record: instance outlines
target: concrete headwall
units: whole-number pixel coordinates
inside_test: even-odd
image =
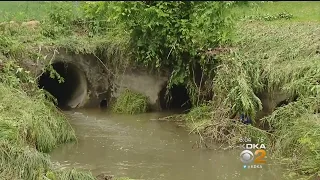
[[[73,108],[78,107],[99,107],[101,101],[105,100],[109,101],[113,98],[117,98],[123,90],[127,88],[143,94],[149,98],[149,106],[153,109],[159,109],[159,94],[162,88],[166,85],[166,82],[169,76],[149,73],[145,70],[127,70],[126,72],[115,77],[109,72],[99,59],[93,55],[87,54],[77,54],[68,52],[64,49],[59,49],[58,51],[50,50],[43,50],[41,53],[47,58],[43,61],[42,59],[37,62],[25,61],[24,65],[37,76],[41,76],[41,75],[46,64],[65,63],[67,67],[69,65],[76,67],[79,78],[80,85],[78,85],[78,89],[73,93],[68,105]],[[105,63],[108,60],[102,59]]]
[[[282,102],[291,98],[291,95],[285,92],[280,90],[281,89],[276,89],[276,90],[272,92],[267,92],[269,91],[265,90],[257,95],[261,101],[262,103],[263,109],[257,113],[257,119],[259,119],[265,116],[269,115],[274,111],[278,104]]]
[[[72,95],[68,105],[73,108],[78,107],[98,107],[102,100],[110,101],[113,98],[117,98],[126,88],[143,94],[148,97],[150,108],[154,110],[161,110],[159,96],[161,90],[166,87],[166,84],[169,78],[169,73],[151,73],[141,69],[130,69],[123,73],[116,76],[111,75],[109,69],[108,71],[99,59],[93,55],[87,54],[77,54],[69,52],[61,48],[59,51],[42,51],[41,53],[46,57],[45,61],[41,60],[37,62],[25,61],[25,65],[27,68],[38,76],[40,76],[46,64],[63,63],[74,66],[75,72],[79,78],[77,82],[78,84],[77,88]],[[264,116],[271,114],[279,103],[289,98],[289,95],[279,90],[271,92],[266,91],[262,92],[257,95],[262,100],[263,110],[257,113],[257,117],[258,119]],[[107,62],[106,58],[101,61]]]
[[[121,75],[120,75],[114,79],[113,84],[114,90],[111,96],[117,98],[125,89],[129,89],[143,94],[148,97],[149,103],[150,108],[153,110],[161,110],[159,96],[161,90],[165,87],[166,87],[166,83],[168,80],[168,76],[158,75],[152,74],[145,72],[141,71],[139,72],[135,71],[130,71],[126,73]]]

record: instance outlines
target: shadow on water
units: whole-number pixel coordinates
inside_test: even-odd
[[[98,109],[99,110],[85,110],[69,111],[65,113],[70,117],[70,122],[76,131],[78,138],[78,144],[74,143],[63,145],[52,152],[51,157],[53,161],[58,161],[62,166],[69,167],[75,167],[90,170],[96,175],[103,173],[109,173],[118,176],[127,176],[135,179],[158,180],[205,180],[209,179],[218,180],[258,180],[281,179],[281,172],[279,166],[270,166],[270,161],[261,169],[244,169],[239,157],[241,150],[223,151],[217,151],[205,149],[193,149],[192,147],[197,139],[197,136],[191,135],[183,128],[171,122],[157,121],[151,121],[149,120],[169,115],[171,113],[150,113],[132,116],[124,115],[115,115],[109,114]]]

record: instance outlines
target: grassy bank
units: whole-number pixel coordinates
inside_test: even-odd
[[[30,80],[29,74],[19,67],[13,64],[16,63],[5,58],[1,58],[2,65],[0,69],[0,159],[0,179],[7,179],[69,179],[95,179],[88,173],[78,172],[74,170],[70,171],[61,171],[55,168],[45,153],[49,152],[60,144],[76,140],[74,132],[61,112],[59,112],[51,102],[45,98],[43,91],[38,90],[36,86],[25,80]]]
[[[70,170],[61,170],[50,162],[49,156],[46,154],[59,145],[67,142],[76,140],[75,133],[64,116],[55,106],[46,92],[38,89],[37,84],[37,80],[34,74],[24,69],[23,65],[27,62],[35,62],[44,58],[36,47],[41,48],[44,42],[48,47],[54,40],[46,37],[41,34],[41,29],[30,29],[26,27],[22,27],[18,24],[1,24],[0,39],[0,122],[0,179],[52,179],[50,180],[63,179],[67,180],[74,179],[96,179],[88,172],[83,172],[72,169]],[[24,2],[20,3],[10,2],[2,2],[1,11],[4,15],[2,20],[13,20],[19,22],[34,19],[38,17],[48,17],[48,12],[41,9],[47,5],[42,2],[38,3]],[[22,6],[28,4],[28,11]],[[42,16],[45,12],[47,16]]]
[[[123,47],[116,44],[119,43],[125,45],[120,39],[125,37],[122,34],[118,41],[109,46],[109,43],[120,37],[111,32],[93,36],[86,31],[84,26],[71,23],[79,18],[79,15],[75,13],[74,8],[75,4],[67,2],[54,3],[48,2],[1,2],[0,7],[0,12],[5,15],[1,17],[0,32],[0,114],[0,179],[27,179],[76,180],[97,179],[89,172],[83,172],[75,169],[61,170],[51,162],[47,153],[59,145],[67,142],[76,140],[75,133],[64,116],[56,107],[53,103],[54,99],[45,91],[38,89],[37,85],[38,75],[26,70],[25,68],[40,61],[48,61],[47,57],[41,50],[55,50],[58,52],[61,47],[75,53],[88,53],[100,55],[105,53],[111,56],[118,56],[114,59],[126,59],[117,51]],[[23,27],[20,23],[31,20],[39,20],[41,23],[35,27]],[[42,70],[49,70],[52,74],[52,78],[60,78],[48,63]],[[108,47],[103,49],[105,51],[98,51],[102,47]],[[16,21],[13,23],[6,23],[10,21]],[[128,178],[117,178],[120,179],[130,179]]]
[[[278,88],[292,96],[290,97],[299,96],[298,100],[279,108],[270,115],[261,120],[258,119],[253,123],[257,128],[259,123],[266,123],[270,128],[264,133],[273,132],[272,135],[268,135],[270,147],[274,156],[283,158],[290,167],[302,174],[313,175],[319,173],[319,159],[318,150],[320,147],[318,141],[319,135],[318,99],[319,86],[317,82],[319,75],[319,55],[317,54],[319,41],[316,36],[319,32],[318,23],[306,23],[302,22],[292,23],[269,23],[254,22],[239,24],[239,37],[242,37],[239,41],[238,45],[239,49],[233,54],[225,58],[218,71],[215,81],[215,92],[219,92],[224,105],[229,108],[234,108],[234,111],[242,112],[246,112],[254,117],[261,108],[261,102],[256,93],[265,90],[271,92]],[[259,137],[253,133],[251,137]],[[256,132],[261,134],[260,130]]]
[[[185,118],[191,130],[199,134],[203,142],[212,141],[236,145],[239,137],[266,138],[271,155],[287,164],[292,175],[302,175],[306,178],[320,174],[319,139],[319,81],[320,76],[319,65],[319,21],[318,2],[270,2],[260,3],[250,6],[236,6],[226,3],[174,3],[170,4],[165,2],[150,4],[140,2],[122,3],[99,2],[80,4],[78,11],[72,11],[73,3],[39,4],[38,10],[46,13],[41,17],[31,13],[15,20],[20,21],[38,18],[41,22],[38,28],[32,30],[18,26],[1,25],[0,51],[3,55],[3,65],[13,61],[22,64],[28,60],[35,61],[45,58],[38,53],[44,48],[54,49],[65,48],[71,52],[95,54],[100,57],[108,57],[108,62],[104,62],[110,69],[121,70],[130,63],[139,66],[147,67],[153,70],[168,69],[172,71],[168,88],[172,85],[184,85],[189,88],[191,99],[197,100],[200,95],[215,92],[212,102],[195,107]],[[18,66],[5,71],[1,79],[3,91],[3,104],[0,108],[5,113],[2,118],[15,117],[3,121],[2,130],[6,134],[3,142],[4,152],[9,151],[18,154],[28,153],[28,148],[39,150],[29,153],[35,160],[30,162],[39,162],[39,166],[29,164],[23,167],[36,167],[37,171],[21,175],[13,162],[10,171],[13,177],[32,177],[51,174],[50,163],[44,155],[38,152],[47,152],[58,144],[74,139],[74,135],[62,116],[44,98],[42,93],[27,86],[28,83],[35,83],[36,79],[21,75]],[[257,113],[262,109],[261,99],[256,95],[263,91],[274,92],[276,88],[298,99],[277,109],[262,119],[258,119]],[[235,122],[231,115],[237,112],[246,113],[254,119],[252,127]],[[207,55],[202,52],[215,47],[226,47],[227,52],[214,55]],[[130,98],[135,96],[129,95],[118,100],[124,104],[129,105]],[[236,14],[235,27],[228,13],[230,9]],[[202,69],[200,78],[195,75],[197,65]],[[138,102],[145,109],[143,98],[138,98]],[[131,112],[136,110],[120,105]],[[13,147],[6,142],[17,142]],[[7,16],[7,21],[12,20],[13,16]],[[62,133],[56,129],[63,126]]]
[[[196,108],[186,115],[187,122],[196,121],[196,123],[191,123],[191,129],[198,131],[203,139],[212,140],[235,145],[239,137],[252,137],[256,139],[262,136],[267,139],[268,146],[273,158],[279,158],[280,162],[287,164],[288,172],[284,175],[289,179],[300,177],[307,180],[320,174],[320,162],[319,153],[320,145],[318,141],[320,137],[319,130],[319,81],[319,49],[320,41],[318,37],[319,32],[319,12],[308,14],[320,6],[317,2],[280,2],[278,3],[265,3],[246,12],[237,25],[237,37],[231,53],[221,55],[221,63],[217,69],[217,74],[213,80],[215,96],[213,104],[205,105],[202,109]],[[262,103],[257,94],[263,91],[270,93],[275,91],[275,89],[279,89],[297,100],[278,108],[267,116],[261,119],[256,118],[257,113],[262,109]],[[250,115],[254,119],[253,126],[236,125],[231,118],[230,108],[234,112],[243,112]],[[264,18],[267,13],[276,15],[285,11],[292,15],[292,19],[280,18],[272,20]],[[238,13],[242,10],[248,10],[248,7],[236,9]],[[268,128],[264,130],[259,129],[264,123]]]

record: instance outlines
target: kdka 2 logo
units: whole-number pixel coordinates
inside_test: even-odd
[[[252,163],[253,162],[255,164],[265,164],[266,162],[266,148],[265,144],[241,144],[242,149],[244,149],[240,154],[240,159],[243,163],[248,164]],[[244,168],[248,167],[245,164]]]

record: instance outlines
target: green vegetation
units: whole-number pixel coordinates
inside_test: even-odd
[[[305,20],[309,5],[299,6],[300,11],[290,11],[290,2],[280,2],[289,5],[286,9],[294,18],[287,20],[281,19],[270,22],[257,18],[253,22],[249,19],[239,22],[236,27],[238,38],[234,41],[232,53],[220,54],[221,62],[216,71],[216,75],[213,80],[215,96],[212,103],[220,105],[209,105],[212,109],[203,106],[200,114],[196,108],[185,116],[187,120],[198,118],[197,122],[202,122],[202,127],[195,124],[197,128],[193,130],[198,132],[204,140],[213,140],[234,145],[239,137],[262,137],[267,138],[268,145],[274,158],[278,158],[290,167],[288,178],[292,179],[298,175],[304,175],[305,180],[320,174],[319,144],[319,105],[318,101],[319,83],[319,41],[317,37],[319,23]],[[263,91],[273,92],[278,88],[292,97],[299,96],[297,100],[277,109],[270,115],[260,119],[255,115],[262,109],[261,99],[256,95]],[[251,116],[254,120],[253,126],[235,125],[230,118],[234,112],[242,112]],[[277,6],[277,2],[273,5],[263,3],[262,8]],[[265,123],[269,127],[265,130],[260,129]],[[272,8],[264,12],[274,12]],[[252,15],[249,10],[247,18]],[[314,15],[308,18],[315,18]]]
[[[320,144],[318,140],[320,138],[319,127],[320,129],[319,118],[319,114],[317,113],[319,105],[319,96],[314,96],[316,97],[303,98],[297,101],[286,106],[282,107],[278,109],[270,116],[265,119],[274,126],[275,131],[274,135],[276,139],[274,142],[274,155],[284,157],[283,161],[289,164],[291,169],[295,169],[295,173],[309,175],[311,177],[314,175],[319,175],[320,167],[320,158],[319,154]]]
[[[95,179],[90,173],[73,170],[61,170],[53,166],[48,157],[47,153],[60,144],[76,140],[75,134],[73,130],[62,113],[48,100],[53,98],[47,93],[37,88],[37,80],[34,74],[24,69],[24,66],[27,61],[32,62],[46,58],[39,54],[43,43],[51,44],[51,40],[41,34],[42,30],[38,28],[33,30],[26,27],[22,27],[15,23],[9,24],[2,23],[0,26],[0,120],[0,179],[49,179],[54,180],[59,179],[63,180],[78,179]],[[20,20],[26,20],[25,15],[21,14],[21,16],[14,16]],[[52,71],[52,76],[59,78],[59,75]],[[9,2],[3,2],[8,4],[8,6],[1,6],[1,8],[10,7]],[[40,15],[39,11],[33,11],[35,15]],[[35,10],[40,5],[34,5]],[[17,9],[17,13],[22,11]]]
[[[36,149],[42,152],[48,152],[61,143],[76,139],[74,133],[70,126],[66,122],[63,116],[55,110],[53,106],[47,103],[43,96],[43,93],[31,98],[26,95],[23,91],[14,89],[1,83],[0,88],[1,92],[0,96],[2,105],[0,111],[1,125],[4,134],[0,137],[10,140],[18,141],[35,146]]]
[[[2,15],[0,20],[1,22],[8,21],[25,21],[29,20],[34,19],[40,20],[41,19],[45,16],[47,12],[43,10],[51,6],[50,5],[50,4],[45,2],[31,3],[33,2],[23,1],[18,3],[14,3],[9,1],[5,2],[1,2],[1,7],[0,11],[1,15]]]
[[[197,65],[202,67],[205,75],[209,77],[213,76],[214,72],[210,71],[215,65],[214,60],[205,54],[208,48],[216,47],[223,44],[230,42],[230,36],[233,23],[230,14],[228,13],[229,7],[233,7],[233,3],[217,2],[176,2],[172,3],[168,2],[120,2],[116,3],[110,2],[100,2],[98,3],[88,3],[84,4],[85,16],[89,22],[93,20],[94,24],[89,24],[93,32],[98,34],[105,33],[108,29],[117,30],[118,34],[124,34],[127,38],[127,52],[131,52],[129,55],[129,60],[134,66],[145,67],[153,71],[159,71],[167,69],[172,72],[168,83],[168,90],[174,85],[184,84],[188,86],[191,94],[195,95],[191,97],[197,97],[199,82],[194,82],[195,77],[194,73]],[[195,103],[197,99],[192,99]]]
[[[53,166],[45,152],[49,152],[59,144],[75,140],[75,134],[71,127],[67,122],[65,118],[45,97],[45,93],[37,88],[28,72],[16,65],[14,61],[1,58],[1,62],[5,62],[0,70],[0,160],[0,179],[44,179],[48,178],[53,180],[56,179],[71,179],[68,177],[87,177],[81,179],[94,179],[91,174],[79,172],[73,170],[69,172],[65,171],[55,170]]]
[[[318,87],[319,67],[318,43],[315,39],[319,31],[317,23],[284,23],[280,24],[276,23],[273,24],[258,22],[239,24],[239,36],[241,38],[237,44],[238,50],[234,53],[223,58],[223,62],[218,70],[214,81],[215,86],[214,91],[219,95],[223,95],[219,99],[223,100],[223,104],[237,112],[245,112],[253,117],[261,108],[261,100],[255,95],[263,90],[271,92],[278,88],[294,97],[298,94],[299,98],[296,103],[291,103],[274,111],[271,115],[264,118],[262,122],[266,123],[273,129],[267,129],[274,134],[269,135],[270,147],[275,157],[280,157],[294,169],[301,174],[316,175],[319,171],[319,160],[318,155],[319,143],[316,142],[319,137],[318,109],[317,108]],[[255,119],[254,126],[258,127],[259,119]],[[228,89],[227,93],[224,89]],[[261,130],[257,131],[261,134]],[[266,130],[264,133],[268,134]]]
[[[0,12],[2,16],[0,18],[0,22],[9,21],[13,21],[20,22],[34,20],[42,21],[48,19],[49,17],[49,12],[56,8],[58,8],[57,4],[61,5],[59,2],[41,1],[34,2],[30,1],[21,1],[18,3],[10,1],[3,1],[5,2],[1,2],[1,5]],[[81,2],[63,2],[64,7],[61,8],[66,9],[68,9],[74,13],[77,13],[76,9],[83,3]]]
[[[116,100],[112,107],[113,112],[118,113],[135,114],[139,113],[143,113],[147,111],[147,97],[142,94],[134,92],[130,90],[126,89],[126,90],[122,92],[118,98]]]
[[[237,7],[233,10],[238,18],[243,19],[255,17],[265,17],[269,16],[272,17],[277,16],[280,14],[291,14],[293,18],[290,18],[290,22],[318,22],[320,19],[320,13],[318,10],[319,5],[320,7],[320,2],[310,2],[312,1],[306,2],[299,1],[291,2],[272,2],[268,2],[256,3],[252,2],[251,1],[250,6],[243,6]],[[285,22],[288,19],[284,19]]]
[[[38,61],[44,58],[39,52],[43,49],[51,50],[65,48],[69,51],[79,53],[89,53],[108,60],[105,65],[110,68],[115,76],[129,67],[144,67],[154,71],[170,70],[171,74],[167,89],[175,85],[186,85],[194,106],[200,104],[184,117],[190,129],[200,135],[202,142],[213,141],[235,145],[240,137],[249,136],[255,138],[264,137],[272,154],[289,165],[291,175],[302,175],[306,178],[320,174],[319,140],[319,80],[320,76],[319,65],[319,21],[320,17],[319,2],[270,2],[256,3],[204,2],[82,2],[78,4],[67,2],[48,2],[34,3],[31,7],[30,2],[23,2],[30,9],[24,14],[19,13],[23,7],[10,8],[9,2],[5,2],[0,11],[6,11],[6,7],[13,11],[2,18],[7,21],[14,20],[19,22],[34,19],[41,20],[41,26],[33,30],[14,24],[1,24],[0,41],[1,93],[0,113],[1,157],[7,166],[2,167],[8,178],[29,178],[47,176],[60,176],[66,179],[86,176],[89,180],[92,176],[73,171],[59,173],[51,169],[50,163],[42,152],[48,152],[58,144],[74,139],[74,134],[63,118],[44,97],[44,93],[34,87],[36,81],[35,77],[16,64],[23,64],[28,61]],[[257,114],[262,108],[261,99],[256,95],[263,91],[271,93],[277,88],[293,97],[298,96],[297,100],[277,109],[269,115],[261,119]],[[133,114],[146,111],[146,98],[138,94],[126,91],[116,101],[113,111]],[[236,113],[244,113],[253,118],[253,126],[243,125],[231,117]],[[204,102],[200,97],[205,97],[214,92],[214,97],[211,102]],[[11,157],[18,158],[17,162],[26,162],[17,164]],[[60,77],[53,72],[53,77]]]

